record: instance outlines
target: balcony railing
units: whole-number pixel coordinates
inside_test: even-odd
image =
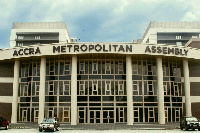
[[[46,41],[53,40],[59,40],[59,38],[57,37],[40,37],[40,39],[36,39],[35,37],[22,37],[14,39],[17,41],[35,41],[39,40],[37,41],[42,40],[43,41],[48,40]]]
[[[178,40],[176,41],[181,40],[189,40],[193,37],[181,37],[181,39],[176,39],[176,37],[158,37],[157,41],[158,40]]]

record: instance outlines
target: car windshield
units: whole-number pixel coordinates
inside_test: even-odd
[[[54,121],[54,119],[45,119],[41,122],[44,123],[53,123]]]
[[[186,118],[186,121],[198,121],[197,118],[193,117],[189,118]]]

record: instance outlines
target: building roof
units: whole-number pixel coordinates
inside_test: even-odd
[[[159,29],[159,28],[163,29],[164,28],[179,29],[199,29],[200,31],[200,22],[178,22],[170,21],[172,22],[168,21],[150,21],[150,22],[141,39],[141,43],[143,39],[144,39],[148,32],[151,28],[155,28]]]
[[[169,22],[170,21],[166,22],[161,22],[163,21],[159,22],[151,21],[149,24],[147,29],[150,28],[181,28],[188,29],[186,28],[193,29],[200,29],[200,22],[171,22],[173,21]]]
[[[200,49],[200,38],[192,38],[184,45],[187,47],[197,48]]]
[[[67,29],[66,23],[64,22],[26,22],[20,23],[17,22],[13,23],[13,29]]]

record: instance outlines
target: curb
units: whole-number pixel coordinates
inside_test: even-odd
[[[147,127],[143,126],[137,127],[138,126],[132,127],[127,127],[127,128],[125,127],[121,128],[117,126],[113,127],[112,126],[110,127],[97,127],[99,126],[95,127],[94,126],[90,127],[92,126],[86,127],[88,126],[84,127],[85,126],[81,127],[69,127],[62,125],[64,126],[61,126],[60,130],[100,130],[98,131],[103,130],[169,130],[180,129],[180,127],[176,125],[177,126],[166,126],[168,125],[164,126],[145,126]],[[36,125],[11,125],[10,124],[9,129],[38,129],[38,126]]]
[[[124,129],[112,129],[114,128],[110,129],[87,129],[83,128],[85,129],[81,128],[60,128],[60,130],[168,130],[179,129],[181,128],[177,127],[175,128],[138,128]],[[34,128],[22,127],[9,127],[9,129],[36,129],[38,128]]]
[[[31,129],[27,127],[18,127],[10,126],[9,129]]]

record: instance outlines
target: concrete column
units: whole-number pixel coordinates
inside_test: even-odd
[[[41,58],[40,73],[40,82],[39,97],[39,114],[38,123],[39,123],[43,120],[44,116],[45,102],[45,88],[46,72],[46,58]]]
[[[73,55],[72,58],[72,66],[71,81],[71,125],[77,125],[77,55]]]
[[[20,65],[20,61],[15,61],[14,68],[14,75],[13,88],[13,92],[12,107],[12,114],[11,123],[17,123],[17,117],[18,103],[18,97],[19,83],[19,79]]]
[[[157,82],[158,98],[158,110],[159,124],[165,124],[165,118],[164,103],[164,96],[163,81],[163,77],[162,62],[162,58],[157,58]]]
[[[133,91],[132,87],[133,89],[132,84],[132,66],[131,57],[127,55],[126,58],[126,82],[127,98],[127,125],[133,125]]]
[[[183,61],[183,68],[184,78],[184,82],[185,96],[185,102],[186,116],[191,116],[192,115],[191,110],[191,104],[190,91],[190,87],[189,74],[188,61],[189,60],[185,59]]]

